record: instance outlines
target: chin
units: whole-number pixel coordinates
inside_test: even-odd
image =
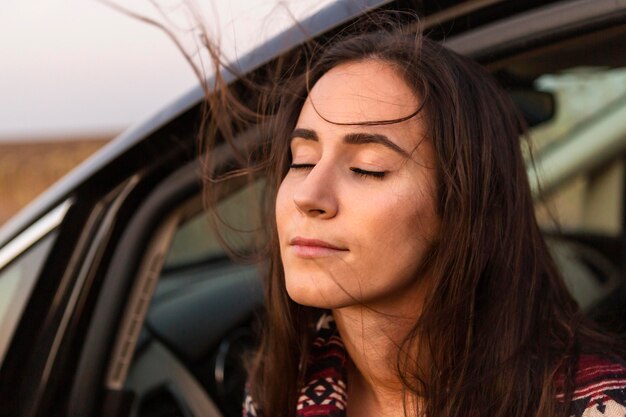
[[[333,281],[325,283],[323,283],[316,279],[307,279],[305,284],[302,279],[298,279],[299,282],[290,282],[290,279],[286,278],[286,289],[291,300],[300,305],[324,309],[335,309],[355,304],[355,300]],[[320,281],[329,281],[327,277]]]

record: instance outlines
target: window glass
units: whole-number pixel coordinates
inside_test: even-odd
[[[51,233],[36,244],[0,272],[0,365],[2,362],[12,336],[18,323],[48,253],[56,237],[56,233]]]
[[[626,280],[623,270],[626,158],[626,26],[614,27],[549,44],[489,64],[489,68],[509,90],[513,99],[530,122],[536,124],[530,129],[529,140],[532,157],[526,152],[530,184],[535,194],[537,215],[553,257],[569,289],[583,311],[600,326],[615,332],[623,332],[624,291]],[[525,101],[515,94],[520,91],[527,93]]]
[[[555,226],[554,220],[565,231],[600,233],[609,236],[618,236],[622,232],[624,180],[624,152],[626,148],[626,68],[586,67],[569,68],[558,72],[541,75],[535,81],[535,88],[553,93],[555,99],[556,113],[553,119],[534,128],[531,132],[534,155],[538,163],[537,172],[540,179],[547,174],[547,192],[544,206],[540,208],[538,214],[543,227],[549,229]],[[558,185],[552,189],[551,179],[557,178]]]
[[[259,206],[264,188],[264,181],[257,181],[234,192],[217,205],[217,216],[213,218],[215,224],[211,224],[210,215],[202,211],[189,219],[181,225],[174,236],[165,264],[165,268],[183,266],[225,256],[223,247],[215,232],[216,227],[221,236],[230,247],[241,250],[253,247],[258,236],[259,226]]]

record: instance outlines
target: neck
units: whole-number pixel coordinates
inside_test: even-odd
[[[398,360],[403,341],[416,323],[422,303],[414,299],[411,307],[397,310],[390,314],[379,312],[365,306],[359,305],[336,309],[332,312],[350,360],[348,367],[348,381],[349,397],[348,416],[370,415],[389,416],[405,416],[404,406],[406,402],[406,415],[411,416],[415,411],[415,397],[405,395],[401,378],[398,373]],[[417,352],[411,352],[410,357],[417,358]],[[350,401],[350,398],[358,398],[358,401]]]

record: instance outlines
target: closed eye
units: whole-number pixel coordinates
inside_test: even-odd
[[[311,169],[316,165],[312,164],[299,164],[293,163],[289,165],[290,170],[291,169]]]
[[[370,171],[361,169],[359,168],[353,167],[349,169],[360,176],[373,178],[380,179],[382,180],[385,176],[387,172],[385,171]]]
[[[366,177],[380,179],[382,180],[385,176],[387,172],[385,171],[370,171],[355,167],[351,167],[350,170],[356,174],[362,177]],[[289,169],[311,169],[316,165],[311,163],[301,164],[293,163],[289,165]]]

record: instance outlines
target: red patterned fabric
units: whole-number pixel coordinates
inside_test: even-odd
[[[609,417],[626,417],[626,365],[623,361],[616,359],[611,360],[593,355],[583,355],[579,358],[578,369],[575,379],[571,411],[571,417],[598,417],[602,416]],[[563,387],[563,376],[556,380],[557,387]],[[556,399],[563,399],[563,394],[558,394]]]
[[[305,378],[305,386],[301,389],[297,404],[296,417],[344,417],[347,403],[346,383],[347,379],[346,370],[346,352],[335,325],[332,315],[323,315],[317,325],[317,335],[311,350]]]
[[[336,327],[333,316],[325,313],[319,320],[316,327],[316,337],[310,352],[305,379],[306,383],[300,390],[297,406],[296,417],[344,417],[347,403],[346,380],[347,382],[346,365],[347,354]],[[243,408],[243,417],[261,417],[261,413],[250,395],[246,392]]]
[[[347,355],[331,314],[324,314],[317,324],[317,333],[311,352],[305,378],[305,386],[301,388],[297,404],[296,417],[345,417],[347,404],[347,383],[346,365]],[[571,406],[571,417],[626,417],[626,363],[617,359],[611,360],[591,355],[582,355],[579,360],[578,370],[575,379],[575,385]],[[265,417],[258,411],[253,399],[246,393],[243,409],[243,417]],[[562,376],[556,380],[557,391],[564,385]],[[557,399],[563,400],[563,394],[558,394]]]

